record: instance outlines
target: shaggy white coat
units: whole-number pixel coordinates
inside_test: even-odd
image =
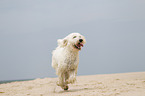
[[[57,84],[59,87],[60,85],[62,89],[67,90],[68,88],[68,84],[73,83],[76,81],[76,77],[79,61],[79,52],[83,46],[86,42],[85,37],[78,33],[72,33],[70,34],[63,39],[58,39],[58,46],[54,51],[53,49],[52,56],[52,66],[56,71],[56,75],[58,75],[59,80],[58,80]]]

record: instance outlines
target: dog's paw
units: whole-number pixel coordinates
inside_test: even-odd
[[[69,90],[67,89],[69,88],[67,84],[65,87],[64,85],[64,90]]]

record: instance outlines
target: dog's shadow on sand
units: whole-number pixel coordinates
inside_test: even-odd
[[[57,92],[55,93],[60,93],[73,92],[83,91],[90,90],[94,90],[96,88],[89,88],[85,87],[85,88],[76,89],[64,90]]]

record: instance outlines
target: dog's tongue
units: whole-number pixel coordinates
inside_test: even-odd
[[[82,46],[83,48],[83,44],[80,43],[76,45],[78,46],[76,47],[80,48]]]
[[[81,44],[78,44],[78,46],[82,46],[83,48],[83,44],[79,43]]]

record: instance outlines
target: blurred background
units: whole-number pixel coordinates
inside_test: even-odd
[[[31,79],[35,78],[56,77],[55,71],[51,66],[51,53],[57,46],[57,39],[63,38],[69,34],[73,32],[78,32],[86,37],[87,42],[84,46],[80,52],[80,61],[78,71],[78,75],[108,74],[113,73],[136,72],[141,71],[145,71],[145,0],[0,0],[0,81],[3,80]]]

